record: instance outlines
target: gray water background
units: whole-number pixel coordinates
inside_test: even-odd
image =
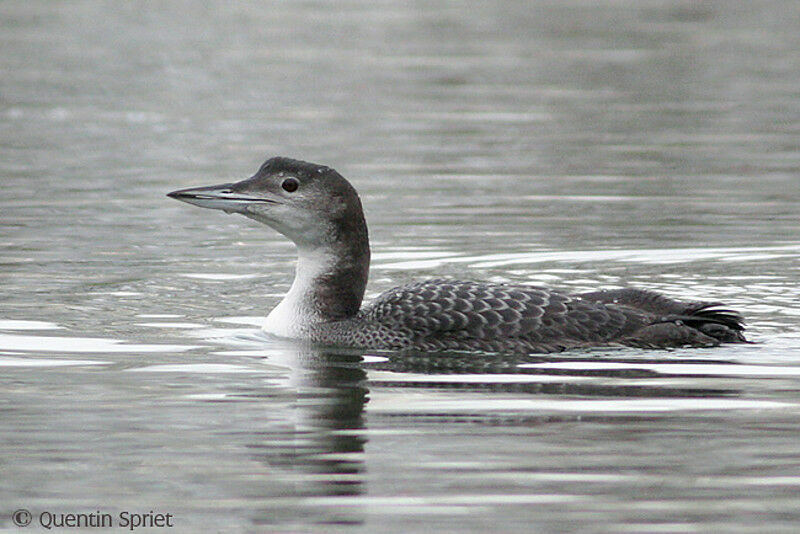
[[[0,530],[18,532],[10,517],[15,510],[39,513],[172,512],[177,532],[797,532],[800,524],[800,8],[797,2],[600,1],[388,2],[2,2],[0,10]],[[410,280],[435,276],[542,284],[570,290],[631,286],[657,289],[677,298],[721,300],[746,314],[753,344],[701,350],[652,351],[605,349],[524,358],[325,353],[261,337],[257,324],[290,285],[295,251],[285,239],[252,221],[178,204],[163,195],[170,190],[245,178],[271,155],[285,155],[331,165],[350,179],[363,196],[374,253],[369,295]]]

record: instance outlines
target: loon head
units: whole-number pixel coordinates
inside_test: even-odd
[[[267,160],[252,177],[238,182],[179,190],[169,193],[169,197],[201,207],[222,210],[228,213],[239,213],[273,228],[290,239],[301,249],[310,250],[331,247],[351,241],[367,241],[366,228],[360,200],[355,190],[349,182],[332,168],[283,157],[274,157]]]

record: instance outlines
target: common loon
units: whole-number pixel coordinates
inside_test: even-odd
[[[390,289],[362,307],[368,276],[370,253],[367,227],[358,194],[349,182],[332,168],[283,157],[269,158],[252,177],[239,182],[174,191],[167,196],[198,206],[238,213],[272,227],[295,243],[298,254],[295,278],[288,293],[266,319],[263,330],[274,335],[305,340],[324,345],[386,350],[511,352],[516,353],[547,353],[588,346],[621,345],[655,348],[716,346],[723,342],[745,342],[743,316],[714,302],[677,302],[652,291],[636,289],[603,290],[573,295],[527,285],[433,279]]]

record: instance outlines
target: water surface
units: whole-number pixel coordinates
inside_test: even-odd
[[[69,513],[172,512],[177,531],[506,532],[795,532],[800,522],[800,311],[797,292],[800,264],[800,12],[795,2],[634,2],[598,2],[351,2],[111,4],[3,3],[0,7],[0,272],[0,473],[0,526],[13,532],[12,511]],[[163,196],[174,189],[246,178],[270,155],[286,155],[331,165],[351,180],[363,196],[374,250],[369,295],[416,278],[440,276],[540,284],[576,291],[605,287],[646,287],[687,299],[721,300],[745,313],[754,344],[697,350],[647,351],[613,348],[524,357],[318,351],[262,337],[257,325],[290,285],[294,248],[274,232],[245,219],[190,208]]]

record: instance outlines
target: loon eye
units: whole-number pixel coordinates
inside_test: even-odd
[[[281,187],[287,192],[291,193],[297,190],[299,186],[298,180],[294,178],[287,178],[282,182]]]

